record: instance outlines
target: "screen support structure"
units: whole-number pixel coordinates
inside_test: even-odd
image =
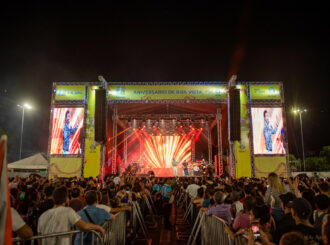
[[[125,138],[124,143],[124,162],[126,167],[127,165],[127,131],[125,131],[124,134],[124,140]],[[121,174],[120,172],[119,174]]]
[[[194,162],[195,162],[196,158],[195,156],[196,154],[195,141],[192,137],[191,142],[191,161]]]
[[[230,171],[229,173],[234,179],[236,176],[236,172],[235,163],[236,161],[234,149],[234,141],[231,140],[230,129],[231,125],[230,118],[230,97],[229,94],[227,99],[228,111],[228,136],[229,154],[229,166],[228,170]],[[228,92],[230,89],[231,88],[236,86],[236,82],[237,76],[233,74],[228,82]]]
[[[207,127],[208,139],[208,163],[211,164],[212,164],[212,149],[211,134],[211,130],[209,126]],[[208,123],[207,125],[209,125]]]
[[[112,174],[118,173],[116,164],[117,148],[117,124],[118,114],[117,105],[114,105],[113,110],[112,121],[113,119],[113,141],[112,158],[112,163],[111,170]]]
[[[218,143],[218,155],[217,160],[219,168],[218,176],[221,176],[223,173],[223,169],[222,152],[222,138],[221,125],[221,121],[222,117],[220,105],[217,109],[216,119],[217,123]]]

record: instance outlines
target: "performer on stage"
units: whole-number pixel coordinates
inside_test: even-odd
[[[277,121],[274,129],[270,124],[269,114],[267,110],[265,110],[263,114],[264,114],[264,127],[263,131],[265,142],[265,147],[267,151],[267,153],[269,153],[273,152],[272,145],[272,135],[276,134],[278,128],[279,122]]]
[[[197,164],[196,162],[193,168],[194,172],[194,176],[200,176],[200,169],[198,165]]]
[[[185,159],[183,163],[182,162],[183,170],[183,176],[188,176],[189,175],[188,172],[188,164]]]
[[[176,163],[175,158],[173,158],[172,163],[173,170],[174,176],[177,176],[177,161]]]
[[[74,135],[78,127],[79,122],[78,119],[75,126],[73,129],[70,125],[70,112],[68,111],[66,111],[65,116],[65,122],[62,133],[63,140],[62,153],[63,154],[70,154],[69,150],[70,142],[70,136]]]

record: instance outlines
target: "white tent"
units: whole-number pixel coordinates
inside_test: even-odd
[[[49,164],[48,165],[48,161],[43,157],[44,156],[40,153],[34,155],[18,161],[11,163],[8,164],[8,169],[17,170],[38,170],[47,169]]]

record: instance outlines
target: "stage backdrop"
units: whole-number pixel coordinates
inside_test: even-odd
[[[183,176],[183,169],[182,164],[185,160],[189,165],[191,161],[191,148],[192,136],[158,136],[148,135],[146,131],[139,130],[139,133],[134,132],[134,136],[129,138],[128,141],[129,148],[127,165],[121,163],[121,173],[123,173],[128,166],[134,163],[138,163],[140,167],[139,174],[146,174],[150,171],[153,171],[157,177],[171,177],[175,175],[172,163],[174,158],[177,165],[177,176]]]

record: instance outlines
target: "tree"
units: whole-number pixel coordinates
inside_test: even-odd
[[[305,159],[306,171],[323,171],[328,170],[326,164],[325,158],[323,157],[317,156],[315,157],[309,157]]]
[[[292,154],[289,154],[289,160],[290,168],[292,169],[296,169],[294,170],[298,171],[302,169],[302,164],[301,159],[297,158]]]

